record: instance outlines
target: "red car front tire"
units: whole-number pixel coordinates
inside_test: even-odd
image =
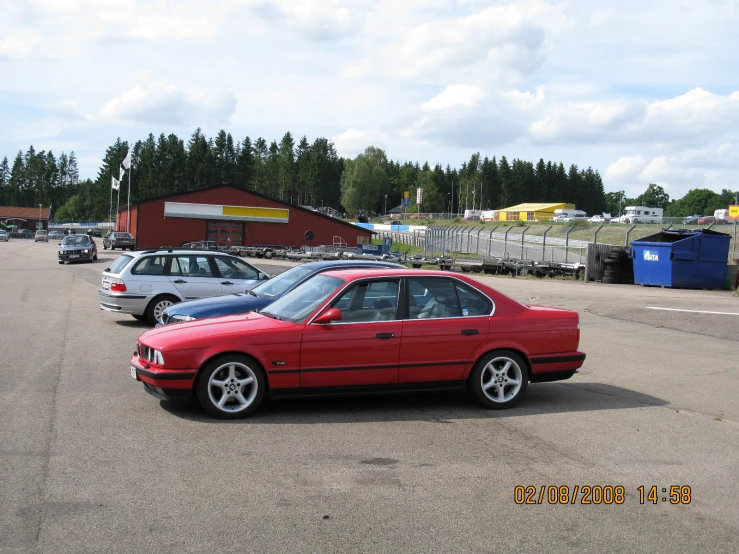
[[[266,388],[266,380],[263,370],[255,360],[246,356],[237,354],[228,354],[214,359],[205,365],[201,371],[195,389],[196,396],[205,410],[218,418],[227,419],[234,419],[246,417],[255,411],[262,402]]]

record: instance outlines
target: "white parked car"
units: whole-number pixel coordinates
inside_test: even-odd
[[[604,214],[606,213],[602,214],[599,214],[595,215],[588,219],[589,222],[594,223],[606,223],[610,222],[612,218],[610,214]]]
[[[8,242],[9,238],[9,237],[6,231],[2,230],[0,230],[0,241],[7,242]]]
[[[160,319],[164,310],[173,304],[188,300],[246,291],[262,281],[273,277],[233,255],[219,252],[187,249],[163,249],[133,252],[121,255],[103,272],[101,288],[99,289],[100,309],[107,311],[133,315],[137,319],[155,325]]]
[[[568,222],[572,221],[576,219],[580,219],[587,218],[587,213],[581,210],[567,209],[556,209],[554,212],[553,222]]]

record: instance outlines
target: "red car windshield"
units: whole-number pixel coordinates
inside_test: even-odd
[[[323,275],[318,275],[308,280],[268,306],[266,310],[260,312],[266,316],[295,323],[303,323],[312,312],[345,283],[339,278]]]

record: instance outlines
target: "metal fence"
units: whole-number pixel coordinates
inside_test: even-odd
[[[479,257],[511,258],[569,263],[586,263],[588,244],[609,244],[613,246],[630,246],[632,232],[638,225],[619,225],[623,232],[623,239],[616,242],[599,241],[598,235],[608,224],[603,224],[589,229],[592,233],[592,239],[586,240],[569,238],[573,231],[583,227],[569,226],[564,231],[564,236],[550,236],[550,232],[555,226],[550,224],[542,231],[536,228],[536,235],[530,225],[524,227],[500,225],[489,226],[431,225],[418,230],[400,231],[378,231],[380,238],[389,237],[396,243],[411,245],[417,249],[418,253],[428,257],[445,256],[462,257],[466,256]],[[729,260],[737,258],[737,225],[720,230],[734,236],[729,253]],[[665,227],[657,226],[650,226],[656,233],[663,229],[675,228],[672,224]]]
[[[114,225],[110,222],[64,222],[50,221],[49,224],[50,227],[79,227],[90,228],[111,227]]]

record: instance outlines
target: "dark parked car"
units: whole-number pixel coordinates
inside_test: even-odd
[[[94,241],[89,235],[72,235],[65,237],[60,244],[60,248],[58,252],[58,263],[61,264],[68,262],[85,261],[92,262],[97,259],[97,247]]]
[[[389,262],[362,260],[349,260],[345,261],[331,261],[309,262],[292,268],[276,276],[270,280],[259,284],[247,292],[224,295],[179,303],[171,306],[164,310],[161,317],[161,322],[158,326],[192,320],[213,317],[237,314],[260,310],[315,275],[329,270],[359,268],[379,268],[396,269],[404,267],[399,264]]]
[[[133,236],[127,232],[111,232],[102,240],[104,249],[109,249],[114,250],[117,248],[124,250],[126,249],[135,250],[136,242]]]

